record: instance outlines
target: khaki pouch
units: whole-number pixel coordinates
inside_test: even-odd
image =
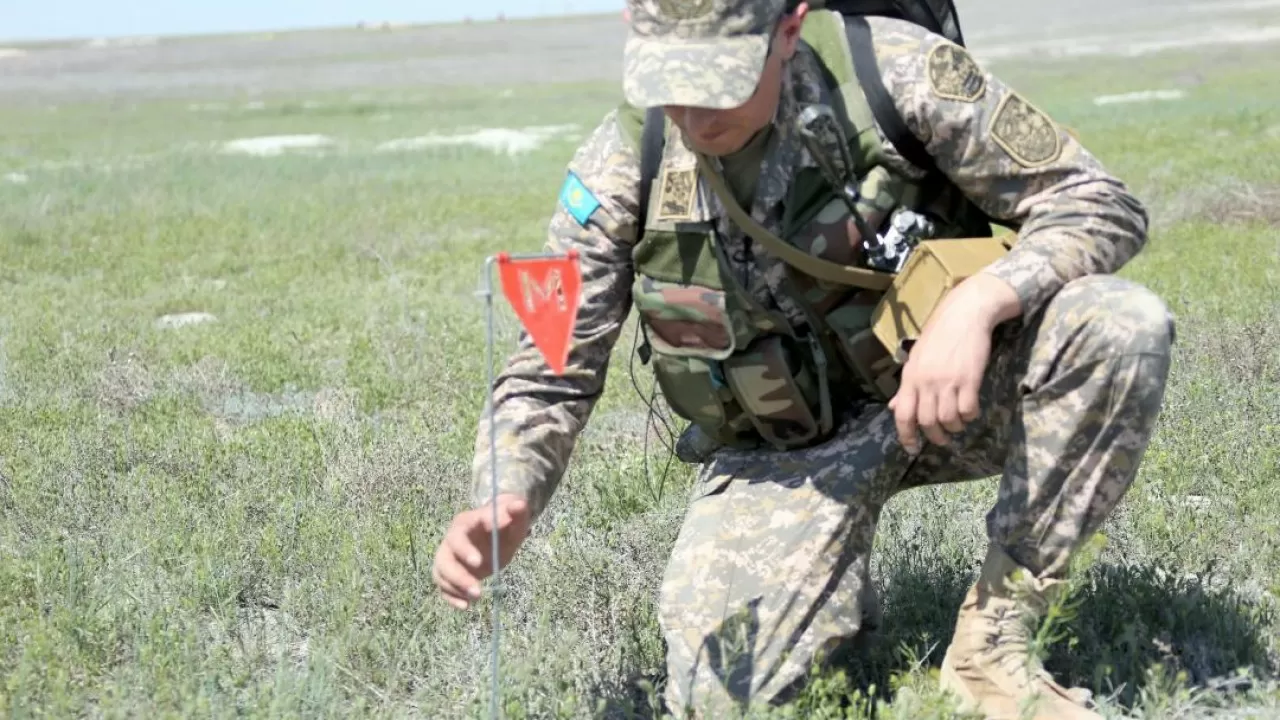
[[[930,240],[919,243],[872,313],[871,326],[875,337],[896,363],[904,364],[910,348],[945,295],[965,279],[979,272],[1006,254],[1014,236]]]

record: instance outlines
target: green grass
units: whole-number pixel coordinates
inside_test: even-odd
[[[472,148],[383,155],[372,148],[393,138],[487,126],[577,124],[584,135],[617,100],[609,84],[418,92],[267,98],[262,109],[190,110],[186,102],[0,109],[0,173],[25,172],[26,184],[0,183],[0,716],[478,716],[488,712],[489,604],[463,615],[439,602],[430,580],[431,557],[448,520],[465,502],[476,416],[484,403],[484,305],[474,295],[488,253],[538,248],[575,137],[560,138],[527,155],[507,157]],[[1165,411],[1138,482],[1104,530],[1105,547],[1079,578],[1077,604],[1048,655],[1059,678],[1091,687],[1115,717],[1198,717],[1229,707],[1233,717],[1280,717],[1280,173],[1280,98],[1271,90],[1278,51],[1256,47],[1108,63],[1000,65],[998,71],[1068,125],[1149,203],[1156,228],[1147,251],[1123,272],[1155,289],[1178,315],[1178,342]],[[669,463],[629,377],[630,330],[619,344],[609,386],[551,509],[504,579],[503,702],[511,717],[652,716],[651,699],[663,680],[663,649],[655,612],[655,588],[681,516],[690,469]],[[883,591],[887,626],[860,662],[824,675],[782,716],[831,717],[877,705],[879,718],[946,716],[935,676],[958,605],[982,555],[982,515],[994,500],[994,481],[912,491],[895,499],[883,517],[872,574]],[[223,140],[275,133],[328,133],[342,143],[332,152],[269,158],[228,157],[214,152]],[[1188,92],[1183,101],[1095,107],[1093,95],[1178,85]],[[160,315],[207,311],[217,322],[174,329],[156,328]],[[515,322],[501,307],[499,349],[509,347]]]

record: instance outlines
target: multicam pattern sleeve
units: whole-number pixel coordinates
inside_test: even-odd
[[[563,203],[558,204],[550,222],[546,252],[563,252],[576,247],[581,258],[582,288],[578,315],[564,375],[555,375],[523,332],[517,348],[495,379],[495,402],[499,493],[514,493],[527,499],[534,518],[541,514],[564,473],[575,443],[604,387],[609,358],[631,307],[632,255],[638,206],[639,162],[615,111],[606,117],[575,154],[567,167],[599,203],[582,224]],[[489,459],[489,419],[480,418],[473,464],[472,502],[477,506],[488,502],[492,494]]]
[[[1144,206],[1089,151],[1038,107],[978,64],[966,50],[907,22],[872,18],[871,26],[884,81],[908,128],[925,142],[939,169],[991,217],[1019,228],[1018,240],[1011,252],[986,270],[1009,283],[1017,292],[1025,315],[1034,314],[1069,281],[1086,275],[1115,273],[1141,250],[1146,241],[1148,218]],[[895,165],[906,162],[894,156]]]

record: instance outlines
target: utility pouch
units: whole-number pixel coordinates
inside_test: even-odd
[[[802,357],[803,349],[810,349],[817,344],[798,347],[795,340],[779,335],[767,335],[757,339],[746,349],[723,361],[724,376],[730,388],[762,438],[768,443],[781,450],[809,445],[830,431],[830,404],[825,372],[818,372],[826,358],[820,354],[811,367]]]
[[[824,316],[824,321],[834,337],[842,358],[850,370],[862,393],[871,398],[886,402],[897,392],[900,372],[900,367],[886,351],[870,327],[873,313],[881,297],[880,293],[860,290]]]
[[[1015,236],[1008,234],[998,237],[981,237],[922,241],[913,250],[906,263],[873,311],[871,325],[875,336],[887,353],[899,364],[905,363],[910,348],[945,295],[965,279],[979,272],[1006,254]]]

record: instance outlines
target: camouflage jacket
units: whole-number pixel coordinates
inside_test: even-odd
[[[1033,314],[1067,282],[1086,275],[1113,273],[1138,253],[1146,241],[1147,215],[1141,203],[1076,140],[999,79],[984,70],[980,90],[960,93],[948,84],[945,70],[929,63],[930,51],[946,40],[904,21],[868,18],[884,82],[908,128],[924,141],[936,164],[954,186],[997,222],[1018,228],[1018,241],[1008,254],[985,271],[1008,282],[1017,291],[1024,315]],[[542,512],[563,475],[577,439],[604,387],[609,358],[632,307],[632,251],[636,240],[640,174],[639,155],[616,110],[608,114],[572,157],[569,166],[600,203],[584,225],[559,206],[550,222],[546,251],[579,250],[583,283],[580,309],[565,375],[555,376],[526,337],[496,379],[495,400],[499,465],[499,492],[526,496],[536,517]],[[803,99],[817,96],[821,78],[817,57],[802,44],[784,73],[782,97],[773,130],[781,135],[761,170],[750,214],[771,231],[781,220],[781,204],[794,172],[815,163],[789,129]],[[758,246],[746,254],[744,236],[728,220],[715,195],[699,180],[661,197],[663,213],[716,222],[735,273],[758,299],[802,324],[804,317],[779,290],[783,265]],[[481,418],[475,446],[472,500],[477,506],[490,500],[489,418]],[[668,142],[662,166],[672,176],[694,178],[695,157],[679,142]],[[924,174],[896,153],[881,132],[891,169],[916,179]],[[661,182],[655,182],[653,193],[665,192]]]

